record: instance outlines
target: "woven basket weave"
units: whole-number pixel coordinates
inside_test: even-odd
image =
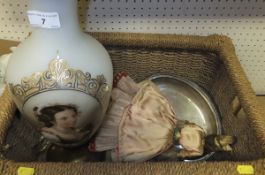
[[[13,147],[5,153],[5,159],[0,160],[0,175],[15,175],[19,166],[34,167],[37,175],[52,175],[109,174],[165,174],[169,175],[196,174],[216,174],[221,175],[230,174],[238,174],[236,165],[247,164],[253,165],[256,174],[265,174],[265,112],[258,103],[251,87],[245,75],[235,54],[234,48],[230,39],[224,36],[214,35],[206,37],[198,36],[190,36],[147,34],[92,33],[107,49],[111,56],[115,72],[126,70],[128,74],[138,82],[154,74],[163,74],[180,76],[190,80],[196,83],[206,90],[213,98],[221,114],[222,129],[224,134],[234,135],[239,139],[233,152],[229,153],[217,153],[209,161],[192,163],[176,162],[157,162],[135,163],[107,163],[101,162],[73,163],[37,162],[34,156],[31,148],[37,141],[38,136],[25,121],[14,116],[16,108],[11,100],[7,90],[0,99],[0,145],[10,144]],[[237,97],[246,115],[244,117],[234,115],[233,111],[232,102]]]

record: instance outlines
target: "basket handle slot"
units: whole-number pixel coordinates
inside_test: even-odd
[[[242,108],[242,106],[237,96],[235,96],[231,103],[233,104],[231,104],[232,106],[233,113],[236,117],[238,114]]]

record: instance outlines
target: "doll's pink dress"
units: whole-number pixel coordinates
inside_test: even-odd
[[[176,115],[167,99],[161,94],[159,90],[151,81],[147,80],[137,84],[128,76],[123,76],[117,83],[117,87],[114,88],[112,92],[112,102],[104,122],[94,141],[90,146],[91,151],[102,151],[111,150],[111,159],[114,161],[146,161],[160,154],[170,148],[173,144],[173,136],[177,123]]]

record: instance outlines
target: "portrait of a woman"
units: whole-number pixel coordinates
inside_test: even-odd
[[[76,125],[78,120],[79,114],[77,108],[73,106],[69,105],[55,105],[53,106],[48,106],[43,108],[39,110],[38,107],[34,107],[33,111],[34,111],[35,116],[37,117],[39,121],[44,123],[44,127],[41,128],[41,131],[44,136],[49,139],[55,142],[63,142],[61,143],[70,142],[74,142],[82,139],[85,135],[89,133],[89,131],[83,132],[82,132],[76,128]]]

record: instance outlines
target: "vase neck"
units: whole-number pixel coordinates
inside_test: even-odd
[[[50,34],[50,33],[59,37],[63,34],[68,34],[66,35],[71,36],[71,34],[77,34],[81,33],[78,16],[77,7],[77,0],[30,0],[29,9],[30,10],[34,10],[46,12],[57,12],[59,15],[60,23],[61,27],[57,29],[53,29],[37,28],[32,32],[34,33],[44,35],[43,37]]]

